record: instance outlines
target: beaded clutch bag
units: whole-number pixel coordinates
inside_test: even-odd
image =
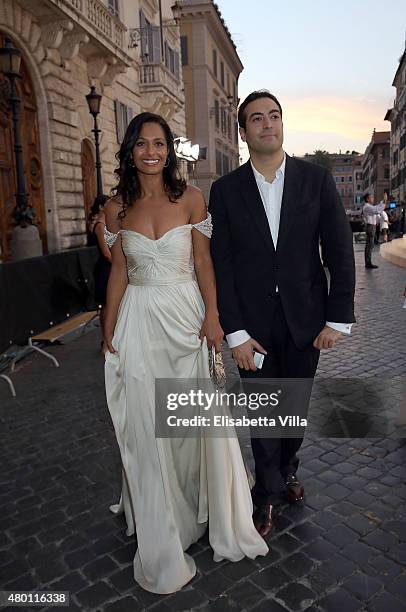
[[[221,352],[216,352],[214,345],[209,351],[209,371],[211,379],[213,383],[216,388],[223,388],[226,383],[226,375]]]

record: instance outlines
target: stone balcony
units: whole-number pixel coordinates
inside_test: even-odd
[[[35,15],[42,32],[41,41],[45,49],[58,51],[62,60],[67,61],[74,58],[80,49],[81,54],[85,57],[90,65],[89,76],[93,78],[103,79],[106,84],[110,84],[116,75],[133,64],[134,58],[128,53],[128,32],[126,26],[115,16],[111,12],[101,0],[18,0],[18,4],[26,11]]]
[[[152,63],[144,62],[139,67],[139,73],[140,93],[143,95],[145,107],[151,112],[161,114],[168,122],[176,112],[184,105],[184,93],[182,80],[177,78],[163,63]]]

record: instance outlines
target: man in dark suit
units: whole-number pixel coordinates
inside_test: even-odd
[[[355,270],[351,230],[331,174],[323,167],[290,157],[283,150],[282,109],[277,99],[265,89],[249,95],[239,108],[238,117],[241,138],[248,144],[251,160],[212,184],[209,209],[213,218],[213,232],[211,246],[216,275],[220,320],[233,356],[242,377],[281,378],[314,378],[320,350],[334,347],[342,333],[349,333],[354,319]],[[304,489],[296,475],[299,461],[296,455],[303,438],[251,438],[255,462],[256,482],[252,491],[255,527],[264,537],[272,530],[271,509],[280,499],[281,493],[286,492],[291,503],[303,501]],[[319,252],[320,238],[323,244],[331,279],[329,291]],[[255,367],[253,351],[265,354],[262,370]]]

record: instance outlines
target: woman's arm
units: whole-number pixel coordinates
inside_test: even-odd
[[[197,279],[205,306],[205,318],[200,333],[200,339],[206,337],[209,349],[214,345],[217,352],[221,352],[221,344],[224,334],[219,322],[215,276],[210,251],[210,239],[199,231],[193,228],[192,232],[194,264]],[[199,189],[188,187],[191,209],[190,223],[196,224],[207,218],[207,208],[203,197]]]
[[[99,220],[96,223],[93,230],[96,236],[100,250],[105,259],[111,262],[112,258],[110,250],[106,243],[104,235],[105,221],[104,217]]]
[[[104,336],[108,349],[112,353],[117,353],[112,344],[112,340],[116,324],[119,307],[126,288],[128,283],[126,260],[122,248],[120,235],[115,242],[111,249],[111,260],[112,264],[107,289],[107,297],[104,321]],[[112,199],[105,206],[106,227],[111,232],[118,233],[120,229],[120,222],[118,218],[118,214],[121,209],[120,205],[116,200]]]

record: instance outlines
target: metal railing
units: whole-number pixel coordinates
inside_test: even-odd
[[[125,49],[125,33],[127,29],[118,18],[114,16],[101,0],[51,0],[54,4],[63,9],[64,5],[76,11],[82,17],[97,31],[101,33],[108,38],[111,42],[119,47],[123,50]]]
[[[162,63],[144,63],[140,65],[140,85],[163,85],[173,92],[176,91],[181,81]]]

